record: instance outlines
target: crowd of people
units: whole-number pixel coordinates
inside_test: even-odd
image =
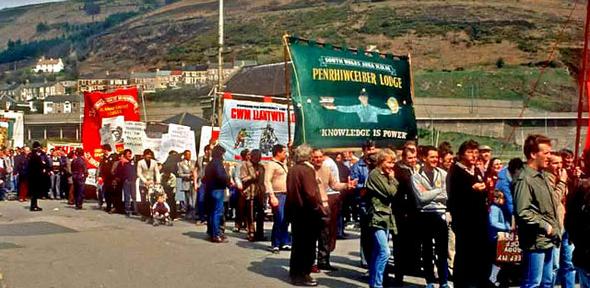
[[[30,198],[30,211],[43,211],[38,205],[38,199],[67,199],[69,204],[78,209],[82,209],[84,198],[85,183],[88,172],[83,150],[79,148],[67,153],[60,149],[45,150],[39,142],[33,142],[32,147],[17,147],[16,149],[0,148],[0,200],[8,199],[10,194],[14,195],[13,199],[23,202]]]
[[[137,215],[155,225],[183,218],[206,226],[210,241],[226,244],[228,221],[233,219],[233,233],[245,232],[248,241],[268,241],[263,229],[266,217],[272,214],[272,227],[269,250],[275,253],[290,251],[290,277],[294,285],[315,286],[319,283],[310,275],[321,270],[336,270],[329,259],[338,239],[346,238],[345,227],[356,224],[360,229],[360,265],[368,269],[369,287],[403,286],[405,275],[421,275],[429,287],[450,287],[450,279],[455,287],[503,287],[513,283],[515,273],[522,287],[573,287],[577,281],[585,288],[590,286],[590,151],[577,166],[573,153],[567,149],[553,151],[549,137],[531,134],[524,142],[524,160],[514,157],[506,165],[498,158],[493,158],[493,150],[472,140],[462,143],[455,154],[450,144],[444,141],[439,147],[418,145],[411,140],[398,149],[377,149],[370,139],[360,147],[363,153],[358,159],[353,152],[326,153],[320,149],[303,145],[293,148],[278,144],[271,148],[272,158],[262,162],[262,153],[259,149],[241,151],[241,162],[224,163],[224,148],[218,145],[205,147],[204,155],[195,159],[190,151],[171,151],[163,162],[157,161],[149,148],[139,157],[129,149],[117,154],[108,144],[102,147],[103,155],[97,170],[97,194],[99,206],[109,213],[121,213],[130,217]],[[17,191],[19,202],[31,198],[30,211],[41,211],[37,204],[37,198],[66,199],[78,209],[83,209],[85,180],[88,174],[82,148],[67,154],[58,149],[46,153],[36,141],[31,148],[0,151],[0,199],[9,191]],[[519,264],[498,260],[498,242],[518,239],[521,250]]]

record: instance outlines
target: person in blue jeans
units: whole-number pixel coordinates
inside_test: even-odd
[[[122,184],[125,212],[126,216],[130,217],[133,212],[137,212],[137,203],[135,200],[136,195],[136,191],[135,187],[137,177],[136,170],[136,166],[133,160],[133,152],[129,149],[125,149],[121,158],[116,164],[115,171],[115,176]],[[133,200],[134,205],[133,209],[131,202]]]
[[[390,229],[395,235],[397,231],[391,205],[397,191],[398,183],[394,176],[394,172],[393,168],[396,160],[396,153],[389,149],[384,149],[377,154],[377,167],[370,172],[366,183],[367,195],[366,193],[367,205],[367,231],[370,237],[370,255],[365,255],[368,257],[369,277],[369,286],[373,288],[382,288],[385,268],[390,254],[389,241]]]
[[[265,192],[269,195],[269,199],[273,212],[273,224],[271,236],[272,253],[278,253],[280,249],[287,250],[291,250],[291,238],[288,231],[289,223],[286,218],[284,213],[287,193],[287,177],[288,169],[285,161],[287,157],[287,150],[285,146],[280,144],[275,144],[272,149],[273,158],[267,164],[265,169],[264,180]]]
[[[567,231],[563,233],[561,246],[558,248],[554,248],[554,284],[560,283],[562,288],[574,288],[576,281],[575,272],[576,270],[574,266],[572,258],[573,258],[574,245],[570,243],[569,239],[569,235]]]
[[[562,231],[562,241],[560,247],[556,246],[553,253],[554,261],[554,268],[553,279],[554,283],[560,283],[563,288],[575,288],[575,269],[572,260],[574,247],[569,241],[568,233],[564,230],[565,202],[568,192],[566,185],[557,185],[560,173],[568,174],[563,167],[563,160],[561,156],[557,154],[551,155],[549,164],[547,177],[552,188],[553,187],[554,196],[558,201],[558,214],[560,226],[560,231]]]
[[[211,148],[209,144],[204,147],[204,155],[197,158],[198,179],[198,183],[199,185],[197,195],[197,209],[199,220],[201,224],[205,223],[207,221],[206,200],[207,200],[206,193],[207,190],[205,186],[206,181],[204,180],[205,175],[205,169],[211,159],[210,160],[211,152]]]
[[[219,145],[213,148],[212,153],[212,159],[205,168],[205,184],[206,188],[205,192],[208,196],[209,203],[208,204],[209,208],[208,231],[211,242],[218,243],[226,243],[227,241],[221,230],[221,226],[224,210],[224,197],[225,191],[230,185],[230,180],[223,164],[223,156],[226,151],[224,148]]]
[[[548,137],[541,135],[531,135],[526,138],[523,149],[527,162],[522,172],[515,181],[514,192],[514,200],[516,221],[518,225],[519,242],[523,253],[522,257],[523,277],[521,287],[525,288],[532,287],[553,287],[553,248],[559,246],[561,234],[557,212],[559,200],[552,196],[554,187],[550,187],[547,173],[543,170],[547,169],[551,150],[551,141]],[[561,173],[556,185],[565,187],[567,179],[567,173]]]

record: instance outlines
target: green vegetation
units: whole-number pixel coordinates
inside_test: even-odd
[[[352,16],[349,7],[335,6],[306,11],[291,11],[275,15],[255,17],[247,19],[237,18],[229,18],[225,23],[226,43],[227,47],[239,47],[239,58],[249,59],[263,58],[258,61],[264,63],[282,61],[282,35],[287,31],[295,33],[299,36],[311,39],[316,39],[335,44],[346,44],[346,34],[351,30],[347,26],[348,18]],[[169,50],[165,60],[172,61],[205,62],[210,57],[216,56],[215,50],[217,33],[216,29],[211,29],[199,34],[193,40]]]
[[[501,159],[507,160],[512,157],[518,157],[522,156],[522,146],[504,141],[505,140],[491,137],[480,136],[455,132],[445,132],[434,130],[434,135],[432,130],[418,128],[418,133],[419,143],[422,145],[432,145],[436,146],[444,141],[448,141],[451,145],[454,151],[456,152],[461,144],[466,141],[472,139],[478,142],[478,143],[488,145],[493,149],[495,157],[500,156]]]
[[[51,28],[48,24],[44,22],[41,22],[37,24],[36,28],[36,32],[39,33],[43,33],[49,31]]]
[[[565,68],[547,68],[544,74],[539,78],[541,71],[540,67],[506,66],[503,69],[488,70],[442,71],[419,71],[415,73],[415,93],[417,97],[441,97],[487,99],[512,100],[526,100],[530,98],[529,106],[554,111],[571,111],[570,95],[576,90],[576,83]],[[539,80],[535,92],[531,94],[533,86]]]
[[[0,64],[31,58],[35,58],[45,54],[54,48],[65,45],[70,46],[71,44],[75,48],[85,47],[88,38],[103,32],[133,17],[137,16],[140,12],[123,12],[110,15],[103,21],[84,24],[78,24],[74,25],[66,22],[52,25],[52,27],[57,27],[63,29],[64,35],[63,37],[46,40],[32,41],[24,44],[19,38],[17,41],[9,40],[7,47],[4,51],[0,52]],[[44,23],[37,24],[37,32],[48,31],[51,27]],[[67,52],[70,49],[60,49]]]

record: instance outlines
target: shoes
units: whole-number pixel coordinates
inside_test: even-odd
[[[308,275],[301,277],[293,277],[292,280],[292,284],[296,286],[300,286],[313,287],[318,285],[317,281]]]
[[[451,284],[448,283],[440,285],[440,288],[453,288],[453,286]],[[499,283],[498,284],[499,286]]]
[[[107,212],[110,214],[116,213],[116,208],[112,208]]]
[[[83,207],[81,206],[77,206],[76,205],[75,210],[83,210]]]
[[[320,270],[333,271],[337,271],[338,269],[334,267],[329,264],[318,264],[317,267]]]
[[[31,210],[29,211],[35,212],[42,211],[43,209],[39,207],[34,207],[29,209]]]
[[[280,252],[280,251],[279,247],[271,247],[270,251],[274,254],[279,254]]]
[[[211,240],[211,242],[216,243],[227,243],[230,242],[226,239],[221,237],[213,237]]]
[[[154,220],[152,225],[155,227],[159,226],[159,221],[155,220],[155,222]]]
[[[283,245],[279,248],[282,250],[287,251],[291,251],[292,247],[291,245]]]
[[[311,269],[311,273],[319,273],[321,272],[317,265],[315,264],[314,264]]]
[[[426,287],[424,288],[435,288],[435,284],[433,283],[427,283]]]

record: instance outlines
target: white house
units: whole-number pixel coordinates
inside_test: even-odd
[[[57,95],[55,96],[50,96],[44,99],[43,104],[43,114],[81,113],[80,100],[80,96],[76,95]]]
[[[32,70],[35,72],[53,73],[57,73],[63,71],[64,69],[64,65],[61,58],[56,59],[50,58],[41,57],[38,61],[35,68]]]

